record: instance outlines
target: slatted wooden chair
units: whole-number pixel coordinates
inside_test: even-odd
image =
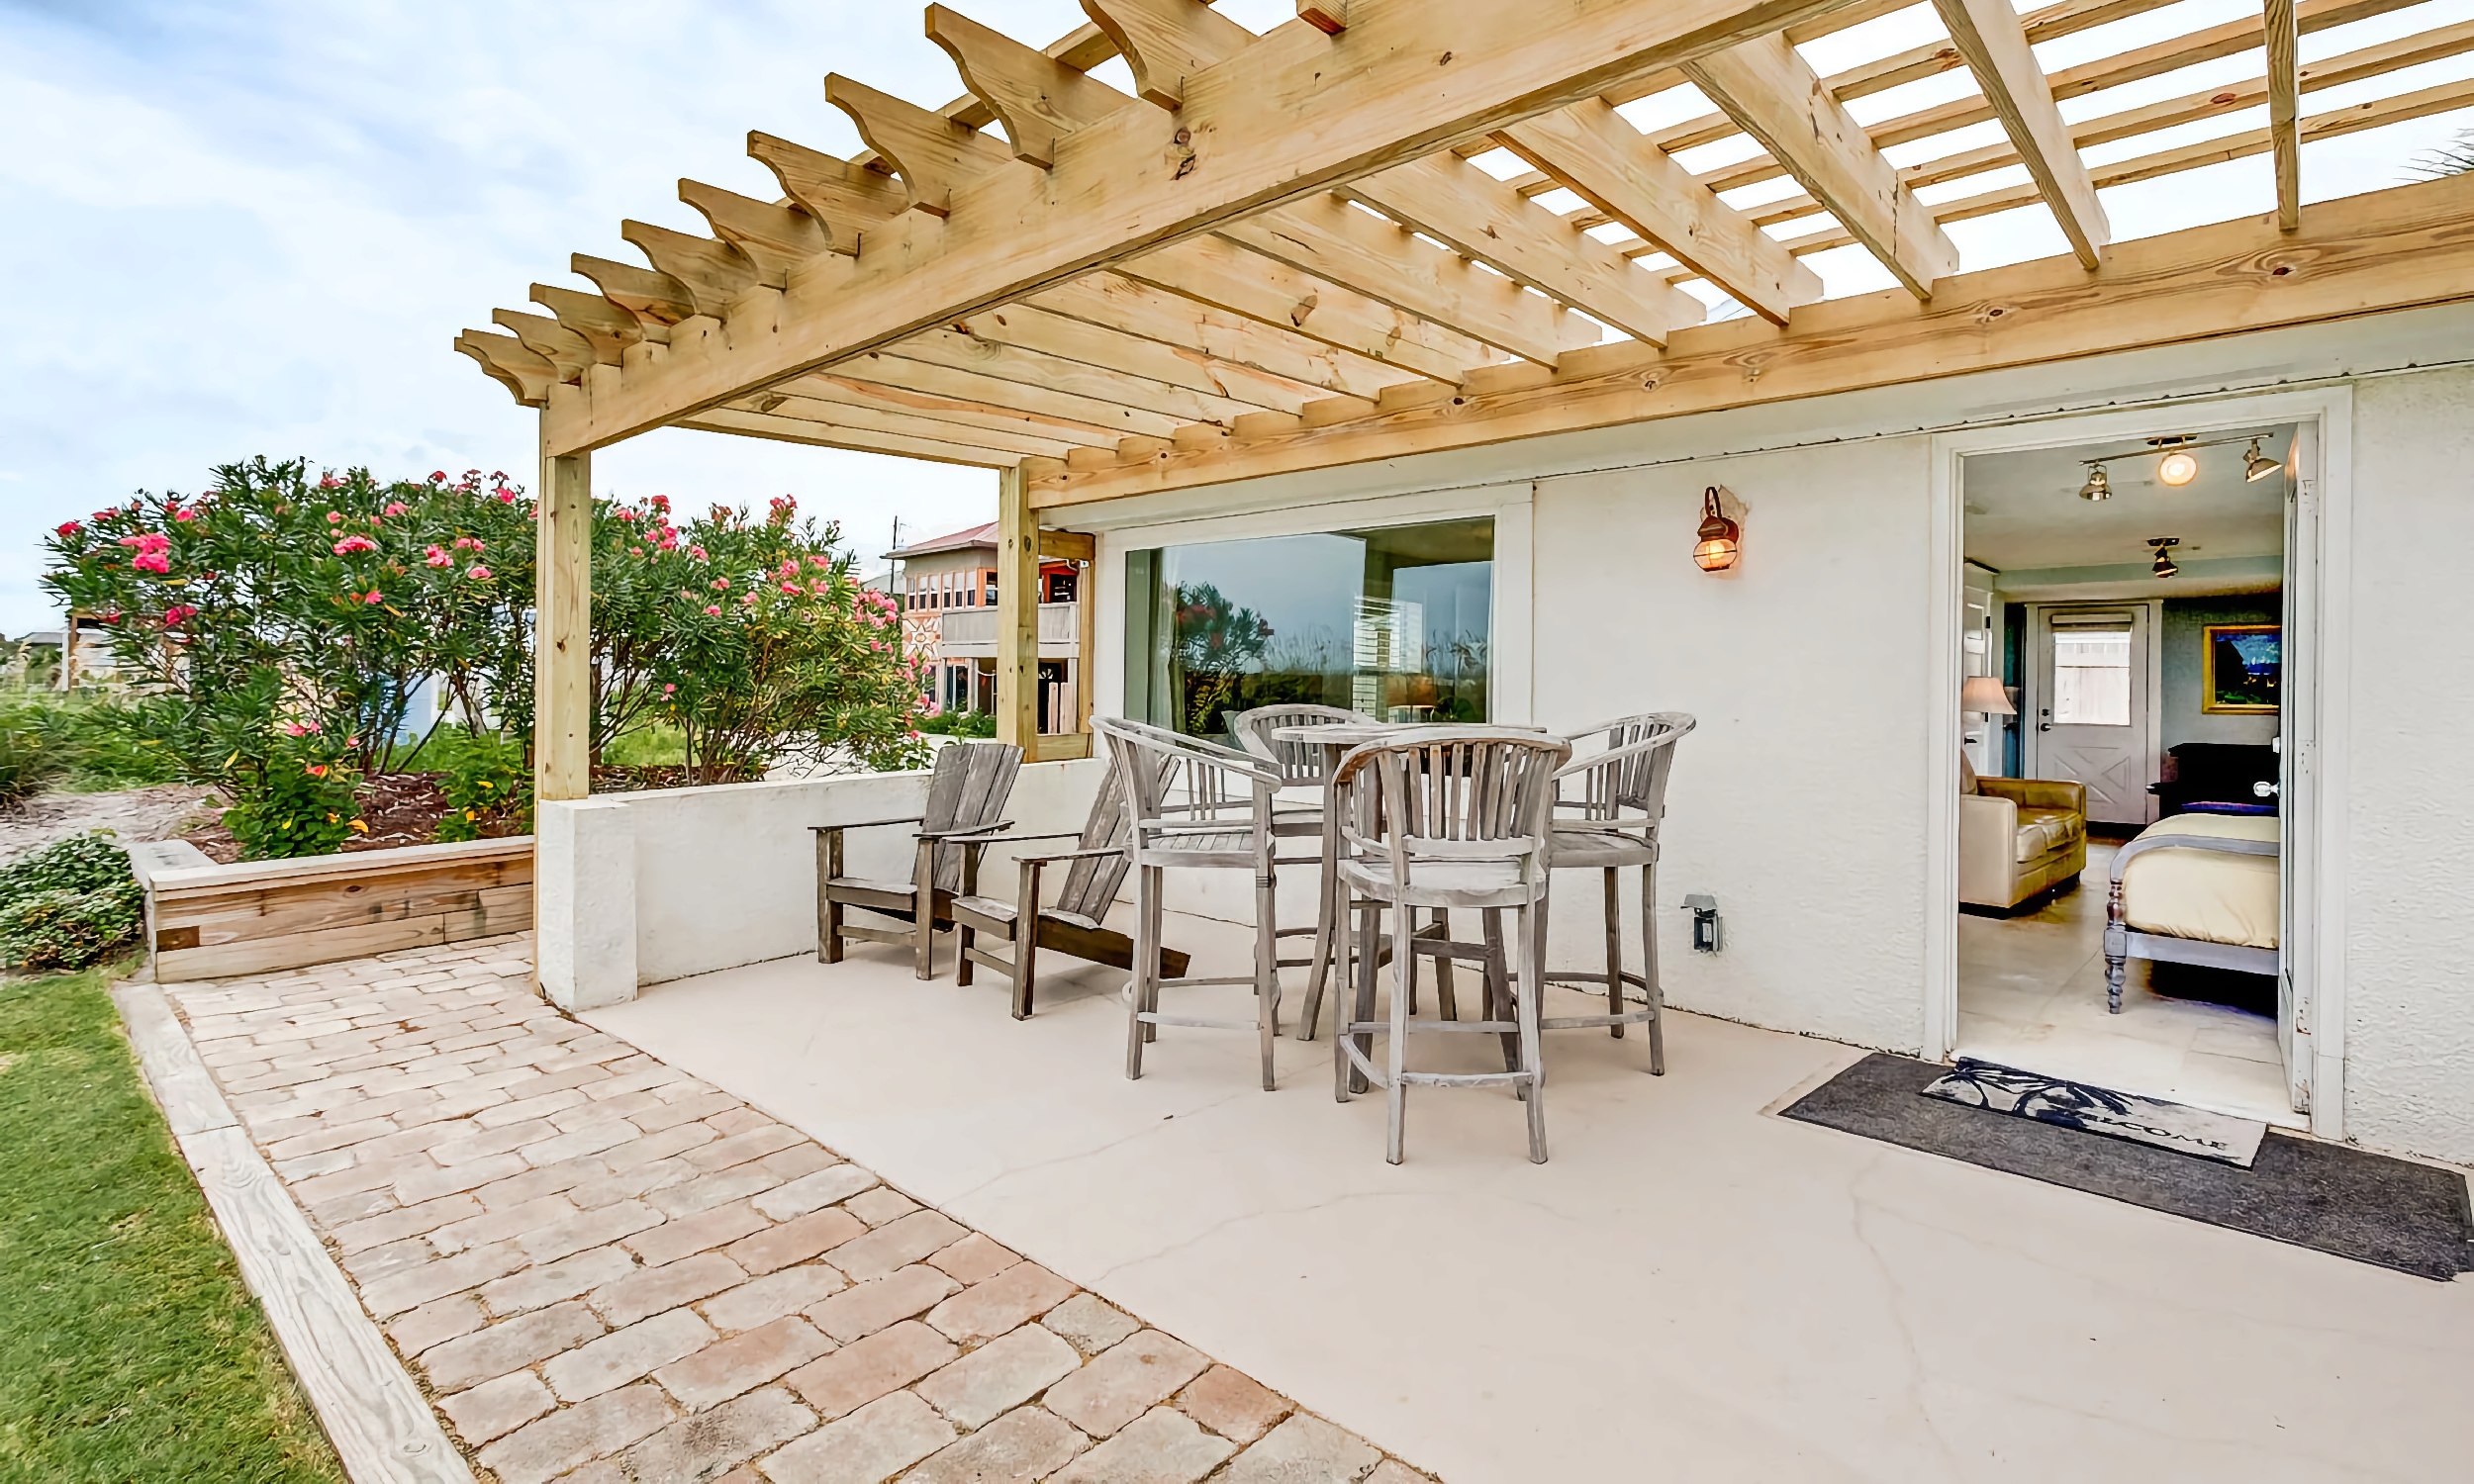
[[[1415,727],[1347,753],[1334,778],[1345,848],[1338,869],[1362,923],[1344,934],[1372,939],[1383,908],[1389,908],[1393,978],[1387,1019],[1375,1017],[1377,961],[1369,943],[1356,954],[1355,1002],[1335,1027],[1335,1095],[1345,1103],[1361,1077],[1384,1089],[1388,1107],[1386,1160],[1403,1160],[1406,1086],[1509,1086],[1526,1101],[1531,1160],[1546,1160],[1539,1010],[1545,972],[1544,925],[1555,772],[1571,756],[1569,742],[1506,727]],[[1487,919],[1489,1002],[1485,1018],[1471,1021],[1415,1017],[1409,969],[1418,950],[1414,910],[1477,910]],[[1494,1034],[1508,1039],[1506,1070],[1498,1072],[1426,1072],[1406,1066],[1411,1033]],[[1517,954],[1511,974],[1505,974],[1495,928],[1504,910],[1514,912]],[[1374,1059],[1373,1037],[1387,1036],[1383,1064]]]
[[[1620,1039],[1627,1024],[1646,1024],[1652,1074],[1664,1074],[1663,1002],[1657,947],[1656,908],[1660,827],[1665,811],[1665,793],[1677,743],[1696,727],[1696,718],[1683,712],[1651,712],[1600,723],[1567,738],[1576,746],[1595,745],[1557,774],[1557,797],[1550,862],[1552,869],[1601,871],[1606,961],[1602,972],[1557,972],[1548,976],[1551,982],[1602,984],[1608,1001],[1605,1014],[1548,1017],[1541,1022],[1543,1030],[1603,1027]],[[1642,971],[1636,974],[1624,969],[1618,873],[1625,868],[1641,869]],[[1627,986],[1639,989],[1637,1001],[1626,993]]]
[[[1135,974],[1129,989],[1127,1077],[1141,1076],[1143,1048],[1162,1026],[1253,1030],[1259,1037],[1262,1086],[1272,1090],[1280,990],[1276,953],[1277,918],[1272,818],[1280,775],[1261,760],[1222,745],[1119,718],[1098,718],[1094,722],[1119,763],[1131,805],[1129,853],[1137,874]],[[1254,878],[1256,918],[1254,971],[1250,974],[1213,977],[1184,976],[1180,986],[1249,983],[1256,993],[1256,1017],[1252,1023],[1168,1014],[1161,1011],[1163,897],[1168,870],[1247,870]]]
[[[912,945],[917,978],[932,977],[934,930],[952,926],[951,902],[961,883],[966,853],[958,841],[1004,829],[1003,810],[1019,771],[1021,749],[1008,743],[950,743],[938,752],[923,815],[814,827],[817,856],[817,956],[822,963],[841,963],[846,939]],[[844,836],[849,830],[917,825],[914,873],[908,881],[852,878],[845,874]],[[851,907],[908,924],[899,929],[845,920]]]
[[[1332,759],[1330,750],[1321,745],[1277,737],[1274,732],[1286,728],[1381,724],[1375,718],[1346,708],[1299,702],[1256,707],[1230,717],[1230,730],[1242,748],[1275,767],[1282,778],[1282,790],[1294,790],[1299,796],[1283,802],[1276,794],[1273,827],[1274,840],[1306,839],[1316,842],[1311,851],[1276,856],[1275,866],[1320,866],[1323,828],[1324,790]],[[1314,958],[1279,960],[1280,967],[1312,966],[1313,975],[1306,1002],[1310,1007],[1319,1004],[1330,958],[1330,936],[1336,931],[1334,910],[1318,911],[1316,925],[1280,929],[1278,937],[1314,937]],[[1299,1039],[1311,1039],[1311,1024],[1299,1027]]]
[[[959,933],[958,985],[972,984],[974,964],[997,970],[1008,978],[1013,1019],[1026,1019],[1033,1013],[1037,955],[1046,950],[1131,972],[1135,966],[1133,939],[1103,924],[1129,868],[1130,803],[1120,776],[1121,763],[1113,759],[1083,831],[1025,835],[993,834],[955,839],[964,852],[961,888],[951,907]],[[1075,839],[1076,849],[1017,857],[1017,890],[1010,902],[979,894],[980,856],[989,845]],[[1042,874],[1047,867],[1071,863],[1053,905],[1040,906]],[[1163,946],[1160,952],[1164,976],[1182,979],[1189,966],[1189,955]],[[982,938],[1012,946],[1010,958],[979,945]],[[1025,922],[1037,924],[1033,932],[1021,931]]]

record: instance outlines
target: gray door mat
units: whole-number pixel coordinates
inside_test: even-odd
[[[2249,1169],[1919,1095],[1949,1068],[1899,1056],[1874,1053],[1783,1109],[1783,1116],[2443,1282],[2474,1269],[2474,1227],[2466,1177],[2457,1171],[2269,1132]]]

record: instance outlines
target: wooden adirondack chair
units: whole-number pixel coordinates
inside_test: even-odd
[[[1134,945],[1128,936],[1103,925],[1128,869],[1127,845],[1131,816],[1119,763],[1112,762],[1083,831],[1033,835],[993,834],[953,841],[964,850],[962,886],[950,909],[961,936],[957,984],[970,985],[975,963],[1006,974],[1011,987],[1011,1015],[1020,1020],[1033,1012],[1037,953],[1043,949],[1131,972]],[[977,893],[979,855],[990,844],[1072,838],[1078,848],[1018,858],[1017,893],[1009,902]],[[1041,875],[1048,866],[1071,862],[1055,905],[1040,907]],[[1163,974],[1183,978],[1189,965],[1189,955],[1163,947]],[[982,935],[1013,946],[1011,959],[977,945]],[[1024,935],[1021,924],[1035,922],[1036,930]]]
[[[1020,767],[1019,747],[990,742],[950,744],[939,750],[923,815],[815,827],[817,858],[817,951],[820,962],[840,963],[845,939],[913,945],[917,977],[932,977],[934,930],[954,925],[950,906],[962,882],[967,851],[956,841],[965,836],[987,836],[1004,828],[1003,811]],[[915,871],[910,881],[853,879],[844,874],[844,836],[848,830],[917,824]],[[909,924],[900,929],[845,921],[845,912],[854,907]]]

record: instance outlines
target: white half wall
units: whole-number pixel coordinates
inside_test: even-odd
[[[815,950],[815,853],[812,826],[917,816],[923,806],[928,773],[911,772],[653,790],[539,806],[541,923],[540,974],[544,990],[564,1008],[589,1008],[632,998],[638,986]],[[1015,834],[1081,831],[1105,764],[1083,760],[1023,766],[1006,809]],[[853,830],[846,838],[845,869],[854,876],[908,881],[915,861],[908,828]],[[1008,890],[1016,849],[999,846],[985,856],[983,881]]]

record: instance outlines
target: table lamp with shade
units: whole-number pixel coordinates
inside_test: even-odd
[[[1999,680],[1989,676],[1968,677],[1963,681],[1960,701],[1962,711],[1990,715],[2016,715],[2016,711]]]

